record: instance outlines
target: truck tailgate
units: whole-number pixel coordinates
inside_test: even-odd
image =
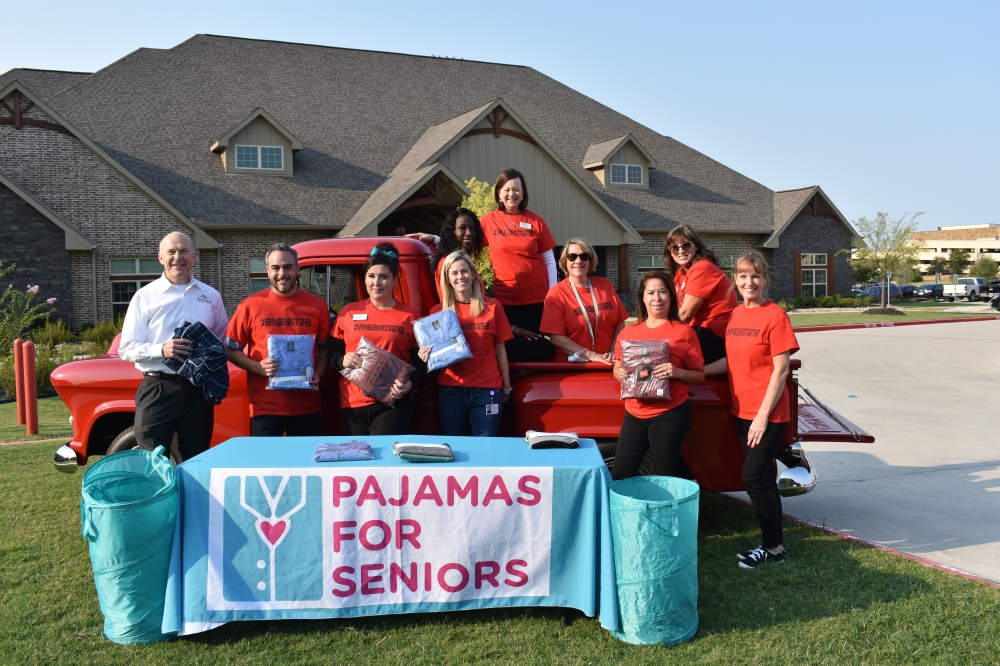
[[[799,403],[798,408],[797,428],[799,440],[805,442],[853,442],[874,443],[875,437],[855,425],[835,411],[829,409],[834,418],[818,405]]]

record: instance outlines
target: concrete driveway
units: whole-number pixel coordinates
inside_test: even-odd
[[[825,403],[874,435],[876,444],[805,444],[817,467],[820,483],[810,495],[783,500],[786,513],[1000,583],[1000,321],[802,333],[798,335],[802,365],[798,379]]]

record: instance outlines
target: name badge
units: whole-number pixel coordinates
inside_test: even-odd
[[[486,405],[486,416],[497,415],[500,413],[500,404],[492,404]]]
[[[367,314],[354,314],[352,318],[355,321],[363,320],[367,320],[368,316]]]
[[[520,222],[520,227],[524,229],[529,229],[529,231],[532,227],[531,223],[525,222]]]

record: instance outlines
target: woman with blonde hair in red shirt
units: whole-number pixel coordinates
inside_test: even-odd
[[[790,356],[799,349],[790,321],[784,310],[766,297],[770,282],[767,263],[757,251],[749,251],[737,260],[734,273],[736,286],[745,301],[732,312],[726,332],[726,358],[732,401],[732,412],[736,418],[737,430],[746,458],[742,472],[743,484],[757,514],[762,534],[762,545],[738,554],[739,567],[754,568],[763,564],[784,562],[786,556],[783,545],[781,500],[777,489],[775,458],[790,420],[790,397],[784,389],[790,369]]]

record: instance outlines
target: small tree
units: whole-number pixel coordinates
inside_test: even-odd
[[[467,208],[475,213],[480,218],[497,208],[493,193],[493,188],[489,183],[480,181],[473,177],[464,183],[470,191],[470,195],[463,198],[461,206]],[[482,251],[476,254],[473,258],[476,270],[480,274],[487,289],[492,287],[495,276],[489,256],[489,247],[485,247]]]
[[[50,306],[55,303],[56,299],[52,298],[40,303],[34,302],[39,290],[39,285],[28,285],[24,291],[15,288],[13,284],[9,284],[5,291],[0,296],[0,357],[12,354],[14,340],[37,323],[48,319],[54,309]],[[6,268],[0,267],[0,282],[15,269],[16,265],[12,264]]]
[[[916,229],[915,219],[924,213],[907,213],[897,219],[891,219],[887,213],[879,211],[874,219],[862,217],[855,221],[854,225],[865,243],[858,249],[852,261],[852,267],[857,270],[866,269],[883,283],[881,306],[887,308],[888,288],[888,273],[904,270],[915,262],[917,257],[917,246],[911,239],[911,235]]]
[[[1000,264],[989,256],[982,254],[976,261],[970,270],[970,276],[975,277],[980,277],[989,280],[997,276],[998,271],[1000,271]]]
[[[937,256],[931,259],[927,267],[926,275],[933,275],[936,277],[940,274],[948,271],[948,263],[946,258],[939,256]]]
[[[952,274],[953,282],[956,275],[964,272],[966,267],[971,263],[969,252],[961,248],[951,248],[947,260],[948,268]]]

